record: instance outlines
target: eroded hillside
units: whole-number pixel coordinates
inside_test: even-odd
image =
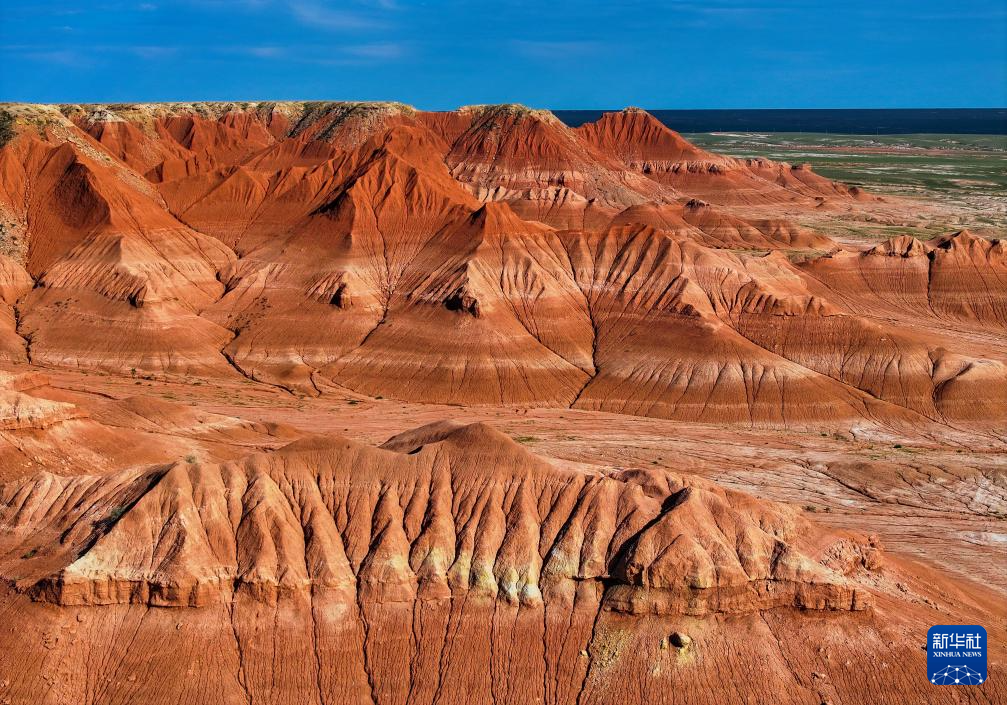
[[[1007,250],[1004,241],[957,230],[925,241],[905,235],[857,247],[795,222],[795,212],[897,221],[924,204],[887,199],[822,178],[803,165],[723,157],[696,147],[642,110],[628,109],[572,130],[547,112],[506,104],[431,114],[393,103],[196,103],[88,106],[7,105],[15,135],[0,151],[0,584],[0,703],[428,703],[725,703],[960,702],[955,691],[927,683],[922,641],[932,623],[981,623],[989,630],[991,675],[1003,668],[1007,571],[998,561],[1007,513]],[[1003,701],[1002,678],[968,689],[967,702]]]

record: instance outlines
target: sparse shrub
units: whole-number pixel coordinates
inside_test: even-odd
[[[16,133],[14,127],[15,120],[13,115],[7,111],[0,111],[0,149],[14,138]]]

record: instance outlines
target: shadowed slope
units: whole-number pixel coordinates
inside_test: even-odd
[[[411,127],[395,127],[364,142],[358,149],[334,162],[326,184],[305,204],[311,207],[284,233],[260,244],[224,275],[228,292],[206,315],[237,332],[226,353],[248,374],[300,389],[315,390],[311,372],[356,348],[385,318],[405,272],[431,237],[454,218],[465,218],[479,204],[448,176],[445,165],[428,153],[430,136]]]
[[[227,247],[186,227],[167,212],[150,185],[124,166],[99,153],[73,126],[58,122],[49,130],[64,137],[57,147],[25,133],[2,151],[0,158],[7,166],[19,159],[19,178],[5,181],[9,209],[26,203],[21,215],[27,245],[26,266],[37,278],[37,288],[20,302],[19,332],[30,341],[29,353],[33,361],[59,365],[212,374],[228,373],[217,352],[230,335],[197,314],[223,292],[216,272],[235,257]]]

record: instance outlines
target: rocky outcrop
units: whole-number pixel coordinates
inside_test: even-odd
[[[664,471],[623,471],[600,477],[546,462],[486,425],[418,429],[400,451],[375,449],[339,439],[300,440],[278,452],[220,466],[188,463],[98,477],[29,476],[3,486],[0,521],[14,542],[59,531],[60,544],[36,548],[36,555],[67,563],[26,589],[37,599],[64,605],[140,604],[199,607],[233,601],[235,591],[269,602],[323,592],[376,605],[457,599],[496,600],[540,610],[545,603],[570,607],[580,586],[595,584],[602,608],[631,614],[692,615],[743,613],[774,607],[862,611],[870,605],[869,592],[842,573],[826,567],[820,558],[835,539],[810,526],[795,510]],[[3,573],[14,581],[32,558],[4,562]],[[20,555],[8,542],[7,552]]]
[[[873,613],[886,565],[876,540],[811,524],[797,509],[718,487],[711,482],[662,469],[597,471],[538,457],[488,426],[441,422],[405,432],[376,449],[339,438],[309,437],[273,452],[224,463],[177,462],[100,475],[31,474],[0,484],[0,572],[9,588],[0,588],[0,603],[10,605],[18,626],[0,663],[10,663],[12,653],[72,663],[98,649],[122,671],[107,693],[142,693],[149,702],[188,697],[184,677],[154,693],[137,674],[151,659],[136,649],[155,642],[166,672],[192,672],[223,701],[422,702],[462,703],[476,700],[608,703],[613,694],[655,702],[704,702],[710,693],[695,682],[719,672],[718,698],[739,703],[761,688],[739,675],[762,660],[763,672],[807,679],[780,702],[800,703],[819,692],[858,692],[860,681],[845,672],[869,657],[919,659],[918,648],[894,640],[903,623]],[[25,688],[34,678],[34,659],[3,687],[13,702],[28,702]],[[46,676],[63,697],[76,697],[82,682],[65,669]],[[829,684],[808,679],[807,669],[830,676]],[[101,660],[85,673],[104,678]],[[858,650],[842,646],[859,633]],[[679,683],[676,698],[668,698],[671,680]],[[668,681],[645,696],[637,690]]]
[[[0,431],[43,430],[67,420],[85,415],[72,404],[33,396],[29,392],[34,388],[48,384],[47,377],[37,373],[9,373],[0,371]]]

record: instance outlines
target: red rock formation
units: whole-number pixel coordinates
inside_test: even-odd
[[[601,475],[541,459],[487,426],[440,423],[395,436],[381,450],[338,438],[306,438],[277,451],[226,463],[177,462],[97,476],[24,475],[0,485],[0,573],[10,586],[0,598],[18,624],[0,658],[2,668],[29,655],[74,664],[98,647],[122,669],[104,692],[154,701],[193,696],[182,677],[157,688],[136,673],[191,671],[219,702],[255,700],[345,702],[469,702],[472,698],[556,703],[607,702],[615,694],[630,701],[704,701],[701,680],[718,673],[717,698],[732,703],[769,693],[740,674],[760,658],[765,679],[817,676],[775,701],[801,703],[817,692],[861,693],[864,686],[848,670],[876,659],[919,660],[918,648],[895,635],[923,614],[907,603],[891,611],[890,598],[879,586],[885,566],[877,543],[856,534],[821,529],[796,510],[665,470],[630,470]],[[46,671],[63,698],[81,698],[87,682],[59,669]],[[3,686],[15,703],[25,701],[29,684],[42,675],[28,664]],[[913,693],[915,680],[900,671],[889,686]],[[137,655],[137,645],[158,642],[159,659]],[[86,672],[96,679],[106,673],[99,658]],[[884,601],[884,615],[874,614],[876,600]],[[856,647],[840,648],[859,633]]]
[[[22,133],[0,152],[4,181],[0,201],[25,245],[24,258],[36,288],[11,290],[15,315],[5,355],[44,364],[170,375],[245,376],[313,396],[335,388],[414,401],[559,405],[695,420],[795,424],[829,419],[995,421],[1003,416],[1004,349],[994,342],[972,343],[986,325],[1001,330],[1006,319],[1003,245],[962,233],[923,246],[897,241],[864,254],[847,252],[827,238],[778,218],[750,217],[682,194],[712,195],[716,204],[785,202],[813,209],[821,200],[863,198],[800,167],[728,159],[699,150],[641,110],[622,111],[572,131],[549,113],[511,105],[468,108],[452,113],[420,113],[395,104],[263,103],[17,109],[43,126]],[[726,251],[829,251],[831,255],[794,266],[781,256],[763,258]],[[930,335],[938,321],[953,321],[969,335]],[[919,331],[919,313],[935,322]]]
[[[614,155],[630,169],[686,195],[719,204],[767,204],[793,202],[813,203],[815,198],[859,198],[867,195],[815,175],[806,165],[793,166],[762,159],[736,159],[719,156],[697,148],[646,112],[636,108],[629,108],[617,113],[607,113],[595,123],[588,123],[576,129],[584,141],[605,153]]]
[[[675,163],[706,160],[714,163],[721,158],[693,145],[645,111],[638,108],[627,108],[620,112],[605,113],[597,122],[583,124],[578,131],[588,142],[607,152],[612,153],[633,170],[649,174],[661,171]]]
[[[509,402],[569,405],[593,370],[591,359],[592,339],[590,321],[581,295],[569,273],[569,260],[560,239],[546,226],[522,221],[504,204],[489,203],[459,224],[447,226],[417,253],[383,319],[359,347],[321,372],[341,384],[374,395],[398,396],[419,401],[459,402],[505,400]]]
[[[464,107],[459,113],[469,122],[459,134],[457,121],[432,120],[429,124],[444,129],[444,137],[452,140],[446,160],[453,176],[463,183],[469,184],[481,200],[506,200],[521,217],[560,227],[588,227],[593,222],[604,222],[604,215],[646,200],[661,197],[663,190],[657,185],[626,170],[622,161],[594,148],[547,111],[533,111],[520,105]]]
[[[26,361],[25,342],[17,333],[17,323],[14,311],[14,307],[18,300],[32,289],[34,283],[31,277],[23,267],[8,256],[0,255],[0,359],[11,362],[19,362]]]
[[[925,243],[905,236],[855,252],[772,213],[774,203],[798,213],[828,202],[868,211],[873,197],[786,164],[726,158],[700,150],[641,110],[627,110],[572,130],[547,112],[501,105],[425,114],[394,103],[198,103],[124,106],[10,106],[18,133],[0,152],[0,362],[0,479],[0,701],[7,703],[483,703],[779,703],[951,701],[922,678],[919,624],[981,622],[1002,633],[1002,592],[952,580],[944,567],[910,564],[861,532],[865,503],[921,510],[963,546],[992,541],[1004,499],[994,460],[939,465],[885,460],[872,443],[903,432],[999,446],[1007,410],[1007,259],[1003,244],[960,231]],[[664,448],[681,431],[710,428],[699,458],[644,461],[630,440],[580,439],[577,462],[533,453],[490,425],[441,421],[403,432],[376,448],[331,433],[353,425],[346,406],[371,407],[390,431],[395,413],[443,418],[425,403],[492,406],[458,411],[458,418],[548,418],[561,431],[568,415],[599,425],[628,423],[609,412],[666,418],[633,437]],[[835,481],[850,512],[815,523],[799,508],[724,487],[692,470],[732,484],[774,472],[790,492]],[[814,446],[825,429],[870,437],[830,455]],[[1005,699],[1001,682],[991,678],[974,696],[990,703]],[[904,515],[887,514],[889,532],[904,542]],[[758,449],[778,437],[780,463]],[[728,463],[718,445],[729,436],[735,446]],[[978,524],[952,521],[963,505]],[[614,452],[617,464],[590,458]]]
[[[877,552],[861,539],[826,534],[806,523],[796,511],[663,471],[629,472],[602,477],[550,465],[486,426],[440,426],[389,442],[400,451],[373,449],[340,439],[311,439],[236,463],[217,465],[174,464],[98,477],[27,476],[0,487],[0,525],[4,526],[3,555],[0,571],[36,600],[86,612],[171,606],[181,622],[208,625],[196,633],[170,634],[164,646],[179,649],[181,636],[209,647],[228,633],[230,660],[213,681],[222,698],[267,691],[286,699],[298,692],[373,694],[379,701],[456,700],[467,690],[572,703],[605,658],[604,625],[631,615],[671,622],[716,614],[746,615],[770,607],[849,611],[870,609],[871,595],[860,583],[864,562],[835,571],[832,547],[852,540],[865,558]],[[262,682],[264,618],[281,615],[289,628],[307,626],[309,661],[296,659],[296,647],[284,638],[284,663],[303,664],[313,676],[299,685]],[[576,675],[572,683],[559,676],[570,667]]]
[[[240,464],[205,467],[183,463],[86,482],[86,497],[119,497],[121,509],[108,522],[94,521],[98,507],[86,500],[63,510],[47,479],[38,492],[39,478],[27,477],[6,490],[22,497],[18,517],[26,511],[63,530],[63,545],[53,549],[68,556],[68,564],[30,589],[37,598],[65,605],[135,603],[198,607],[232,599],[236,590],[270,602],[298,593],[347,588],[379,603],[476,595],[541,609],[543,599],[573,597],[574,581],[593,581],[617,611],[669,614],[737,613],[781,605],[818,609],[866,609],[869,598],[853,584],[789,543],[798,542],[822,550],[795,510],[769,505],[699,482],[655,471],[593,477],[552,467],[488,426],[454,428],[405,454],[372,449],[339,439],[296,442],[279,453],[252,457]],[[609,517],[608,523],[585,528],[589,517]],[[474,493],[475,506],[451,500]]]

